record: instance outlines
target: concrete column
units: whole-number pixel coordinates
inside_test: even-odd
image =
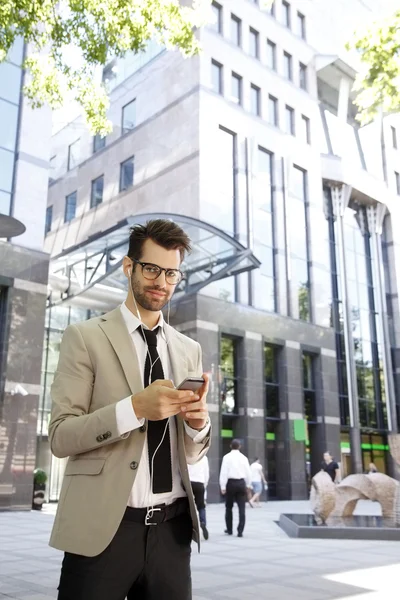
[[[282,350],[280,381],[282,382],[280,402],[281,406],[281,420],[277,433],[277,493],[279,498],[294,500],[306,499],[308,495],[305,458],[305,443],[294,440],[294,419],[304,419],[303,378],[300,344],[296,342],[288,341]]]
[[[341,291],[343,302],[344,334],[346,357],[346,367],[348,388],[350,423],[350,438],[352,469],[353,473],[362,473],[361,437],[360,433],[359,418],[358,393],[352,334],[352,327],[350,309],[350,305],[348,301],[348,292],[346,262],[346,254],[344,244],[344,214],[349,202],[351,195],[351,186],[343,185],[332,186],[332,195],[333,207],[338,225],[338,237],[337,241],[341,275],[340,279]]]

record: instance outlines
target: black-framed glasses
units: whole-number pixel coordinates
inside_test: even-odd
[[[145,279],[150,280],[154,280],[158,279],[163,271],[165,272],[165,278],[167,283],[171,285],[175,285],[179,284],[183,277],[183,273],[177,269],[169,269],[163,268],[155,264],[142,262],[132,258],[134,262],[142,267],[142,274]]]

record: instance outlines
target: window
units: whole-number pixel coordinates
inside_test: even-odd
[[[136,123],[136,100],[133,100],[122,108],[122,135],[135,128]]]
[[[280,419],[279,392],[279,365],[278,361],[279,357],[279,348],[272,345],[266,344],[264,346],[264,378],[266,397],[266,419]]]
[[[65,209],[64,222],[69,222],[73,219],[75,218],[76,210],[77,193],[76,191],[66,196]]]
[[[79,163],[79,147],[80,139],[77,140],[68,146],[68,171],[76,167]]]
[[[317,421],[316,398],[315,383],[314,368],[315,358],[313,355],[303,352],[302,356],[303,368],[303,387],[304,409],[304,413],[307,421],[315,423]]]
[[[283,22],[286,27],[290,28],[291,26],[291,21],[290,4],[284,0],[283,0],[282,5],[282,12]]]
[[[307,144],[311,144],[310,135],[310,119],[303,115],[301,116],[302,130],[302,136],[304,140]]]
[[[104,177],[104,174],[92,181],[91,186],[91,195],[90,208],[96,207],[98,205],[103,201],[104,178]]]
[[[307,66],[301,63],[299,63],[299,84],[301,89],[306,90],[307,90]]]
[[[100,150],[104,148],[106,144],[106,136],[102,136],[98,134],[96,134],[93,138],[93,153],[95,153]]]
[[[212,87],[213,91],[219,94],[223,95],[223,66],[215,60],[211,60],[211,69]]]
[[[21,83],[22,71],[20,67],[4,61],[0,63],[0,97],[15,104],[19,104],[19,100],[21,88]]]
[[[132,157],[122,163],[121,162],[120,175],[120,191],[126,190],[133,185],[134,171],[134,157]]]
[[[14,162],[15,156],[13,152],[0,148],[0,190],[3,190],[5,192],[12,192],[12,185],[14,166]]]
[[[241,20],[237,17],[235,15],[231,14],[231,41],[236,45],[240,47],[241,45]]]
[[[276,8],[275,0],[273,0],[270,5],[268,9],[271,16],[275,17],[275,6]]]
[[[275,71],[276,71],[276,44],[270,40],[267,40],[267,64],[269,68]]]
[[[291,308],[292,316],[305,321],[309,321],[311,316],[310,303],[309,251],[308,232],[308,228],[307,171],[293,164],[290,179],[290,189],[291,193],[288,195],[287,224],[288,236],[290,240],[291,284]]]
[[[278,102],[277,98],[276,98],[271,95],[269,95],[268,102],[268,121],[271,125],[278,126]]]
[[[396,190],[397,194],[400,195],[400,174],[397,172],[395,172]]]
[[[293,77],[292,70],[292,56],[286,52],[284,52],[284,75],[288,80],[292,81]]]
[[[52,219],[52,214],[53,208],[52,206],[48,206],[46,210],[45,229],[45,235],[46,235],[51,231]]]
[[[214,30],[216,32],[220,34],[222,34],[222,6],[220,5],[216,2],[212,2],[212,11],[214,19],[214,22],[210,24],[210,28]]]
[[[306,40],[306,32],[305,17],[302,13],[298,11],[297,14],[297,35],[301,37],[304,40]]]
[[[0,190],[0,213],[7,215],[10,213],[11,198],[11,194]]]
[[[256,116],[260,116],[261,114],[261,89],[253,84],[251,84],[251,113]]]
[[[392,140],[392,144],[394,149],[396,149],[398,148],[397,139],[397,131],[395,127],[391,126]]]
[[[0,147],[13,151],[15,151],[18,117],[18,106],[2,100],[0,98],[0,112],[1,116],[0,139]]]
[[[259,32],[252,28],[250,28],[249,33],[249,52],[251,56],[255,58],[259,58]]]
[[[242,104],[242,77],[232,72],[231,87],[231,100],[236,103],[240,105]]]
[[[234,414],[238,414],[237,401],[237,343],[235,339],[223,335],[221,336],[220,355],[220,365],[222,377],[222,381],[220,391],[222,413]]]
[[[295,135],[295,118],[294,109],[287,105],[286,104],[285,111],[285,132],[291,135]]]

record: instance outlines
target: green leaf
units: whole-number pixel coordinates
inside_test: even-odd
[[[210,0],[194,0],[192,7],[184,6],[177,0],[67,0],[59,2],[55,0],[0,0],[0,62],[4,59],[19,35],[29,46],[29,55],[24,64],[29,76],[24,91],[35,108],[47,103],[53,108],[61,106],[67,96],[79,104],[92,132],[104,135],[110,131],[111,125],[106,116],[109,103],[108,94],[104,85],[95,79],[100,67],[104,67],[112,56],[124,57],[127,52],[137,53],[143,51],[150,40],[155,40],[168,49],[179,49],[185,58],[192,56],[201,50],[195,31],[211,19]]]

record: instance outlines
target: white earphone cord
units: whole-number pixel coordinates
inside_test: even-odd
[[[153,490],[154,470],[154,459],[165,438],[165,437],[169,423],[169,419],[168,417],[164,430],[163,435],[159,444],[153,454],[151,459],[150,474],[150,487],[147,504],[148,506],[148,511],[146,516],[146,520],[152,518],[154,513],[154,495],[152,491]],[[144,332],[144,329],[139,309],[138,308],[132,286],[131,279],[131,271],[129,268],[128,273],[128,277],[130,289],[140,323],[141,328],[144,341],[145,341],[147,353],[150,363],[150,372],[147,386],[151,384],[152,372],[155,364],[160,358],[159,354],[153,363]],[[168,303],[168,309],[167,322],[169,326],[170,308],[170,303]],[[167,348],[170,340],[166,338]]]

